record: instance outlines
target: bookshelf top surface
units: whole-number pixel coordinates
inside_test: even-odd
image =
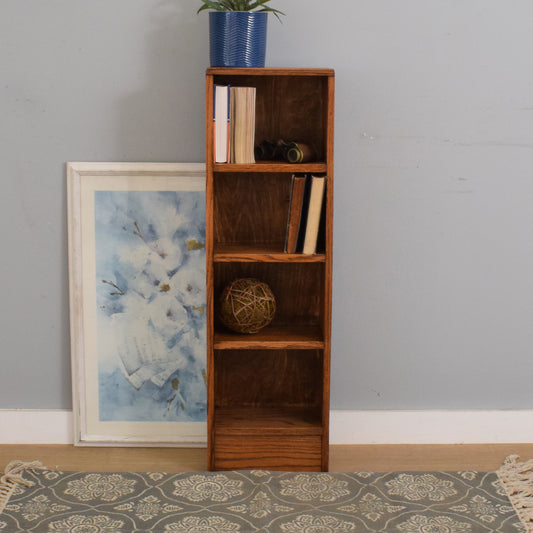
[[[251,75],[260,76],[323,76],[334,77],[335,73],[333,69],[325,68],[270,68],[272,67],[255,68],[209,67],[206,71],[206,75],[240,75],[247,76]]]

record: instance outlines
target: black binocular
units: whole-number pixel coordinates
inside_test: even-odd
[[[255,147],[254,152],[256,160],[284,161],[291,163],[302,163],[312,161],[316,158],[315,152],[311,146],[304,143],[293,141],[286,142],[282,140],[275,141],[269,141],[265,140]]]

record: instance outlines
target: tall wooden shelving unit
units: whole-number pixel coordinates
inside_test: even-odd
[[[328,69],[228,68],[208,68],[206,75],[206,134],[207,216],[206,239],[207,265],[207,300],[208,468],[212,470],[236,469],[327,470],[328,466],[333,197],[334,70]],[[314,145],[319,155],[316,162],[292,165],[284,162],[260,162],[251,165],[215,164],[213,154],[213,84],[256,87],[256,143],[266,140],[296,140]],[[323,252],[314,255],[288,254],[283,252],[289,201],[291,177],[296,173],[327,175],[325,229],[322,245]],[[239,277],[252,277],[267,282],[276,296],[277,310],[273,323],[255,335],[241,335],[225,330],[216,317],[217,298],[228,283]]]

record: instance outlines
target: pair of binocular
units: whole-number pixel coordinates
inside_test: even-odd
[[[262,141],[254,150],[256,160],[262,160],[285,161],[291,163],[302,163],[312,161],[316,158],[315,152],[310,145],[304,143],[292,141],[288,142],[281,140],[276,141]]]

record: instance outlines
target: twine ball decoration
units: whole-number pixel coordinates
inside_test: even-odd
[[[232,281],[223,291],[220,299],[219,314],[224,325],[233,331],[240,333],[251,334],[256,333],[271,322],[274,316],[276,308],[275,298],[269,286],[265,283],[253,278],[242,278]]]

